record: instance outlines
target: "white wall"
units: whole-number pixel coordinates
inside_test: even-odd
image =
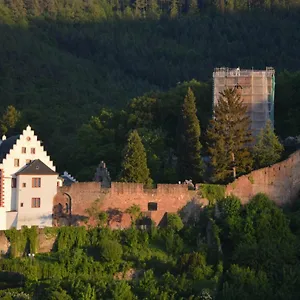
[[[5,230],[6,228],[6,211],[5,207],[0,207],[0,230]]]
[[[52,219],[53,199],[57,191],[57,175],[55,174],[53,175],[19,175],[17,180],[18,218],[17,229],[19,229],[24,225],[29,227],[35,225],[41,227],[52,227]],[[41,178],[41,188],[32,188],[32,178],[37,178],[37,177]],[[41,198],[41,203],[40,208],[32,208],[32,198]],[[27,187],[23,187],[23,183],[25,183]],[[23,203],[23,207],[21,207],[21,203]]]
[[[40,142],[35,135],[33,130],[28,126],[23,132],[20,136],[13,148],[4,160],[0,166],[4,171],[4,192],[5,210],[7,211],[18,210],[17,197],[17,193],[16,189],[11,189],[11,180],[12,176],[26,165],[26,160],[28,159],[32,160],[39,159],[51,169],[55,172],[55,167]],[[19,159],[19,167],[14,167],[14,159]],[[22,147],[26,147],[26,153],[22,153]],[[31,154],[31,148],[35,148],[35,154]],[[55,182],[55,189],[57,184]],[[0,222],[1,225],[1,219]]]
[[[17,227],[18,213],[19,212],[13,211],[11,212],[6,212],[6,229],[11,229],[13,227]]]

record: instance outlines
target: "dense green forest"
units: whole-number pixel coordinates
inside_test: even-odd
[[[57,237],[52,253],[36,254],[34,258],[29,258],[28,253],[37,253],[37,230],[33,228],[24,228],[19,232],[14,229],[5,232],[11,243],[10,257],[0,259],[0,298],[5,300],[26,299],[60,300],[65,299],[87,300],[106,299],[157,299],[166,300],[172,299],[209,300],[213,299],[236,300],[277,300],[281,299],[290,300],[299,299],[300,295],[299,283],[300,275],[299,245],[300,239],[299,206],[287,208],[283,211],[265,196],[259,193],[246,206],[241,206],[239,199],[232,197],[221,199],[202,210],[197,221],[191,220],[185,226],[178,215],[172,214],[168,215],[167,227],[163,228],[152,227],[147,230],[138,229],[133,223],[131,229],[110,231],[104,224],[98,227],[87,229],[83,227],[68,227],[43,229],[48,239]],[[131,280],[130,273],[137,275]]]
[[[157,182],[176,182],[177,178],[172,163],[176,151],[175,140],[179,111],[188,87],[191,86],[195,94],[202,135],[202,150],[205,155],[205,132],[208,121],[211,117],[212,99],[211,79],[213,68],[217,66],[256,68],[275,67],[277,73],[276,82],[275,124],[277,132],[281,138],[300,133],[300,122],[298,117],[300,85],[299,35],[300,19],[296,1],[210,1],[204,2],[154,1],[36,1],[9,0],[0,2],[0,113],[4,113],[7,105],[14,105],[21,113],[21,119],[18,125],[10,130],[8,134],[20,131],[29,123],[39,136],[60,171],[67,170],[80,180],[91,180],[97,164],[102,160],[106,161],[114,181],[120,170],[122,152],[129,130],[138,129],[146,148],[152,177]]]

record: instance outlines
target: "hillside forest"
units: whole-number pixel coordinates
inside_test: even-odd
[[[18,121],[6,131],[7,135],[18,133],[28,124],[35,130],[60,172],[66,170],[79,180],[91,180],[100,161],[106,161],[113,180],[117,180],[121,170],[122,153],[130,131],[137,128],[145,146],[151,175],[155,182],[175,182],[186,179],[173,172],[172,161],[176,160],[176,130],[181,107],[188,88],[191,87],[196,97],[197,115],[200,122],[201,132],[202,155],[206,155],[207,150],[205,133],[212,113],[212,74],[214,67],[222,66],[263,69],[267,66],[275,67],[276,73],[275,113],[275,129],[280,138],[299,135],[300,123],[298,116],[300,76],[298,71],[300,64],[298,52],[300,40],[298,31],[300,19],[296,1],[155,1],[106,1],[102,1],[2,0],[0,4],[0,116],[4,115],[9,105],[14,106],[20,114]]]

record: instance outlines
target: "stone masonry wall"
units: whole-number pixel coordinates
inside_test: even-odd
[[[144,189],[142,184],[113,182],[110,188],[101,188],[101,184],[94,182],[87,182],[83,183],[75,183],[68,187],[61,187],[54,199],[54,208],[61,204],[63,207],[68,200],[68,195],[70,196],[72,209],[72,223],[82,224],[81,220],[88,216],[86,209],[96,205],[102,211],[106,211],[113,216],[110,226],[114,228],[119,227],[127,227],[131,224],[130,216],[125,213],[126,209],[135,204],[140,206],[142,212],[147,212],[147,215],[158,225],[163,219],[166,212],[176,212],[184,207],[190,200],[196,207],[200,203],[206,202],[198,197],[196,191],[189,191],[187,185],[171,184],[158,184],[156,189]],[[153,202],[157,203],[157,211],[148,211],[148,202]],[[192,206],[188,211],[193,212]]]
[[[246,175],[240,177],[226,187],[226,194],[228,195],[233,194],[241,199],[242,203],[246,203],[254,196],[258,193],[264,193],[279,206],[292,202],[298,198],[300,190],[300,150],[294,153],[287,159],[271,166],[254,171]]]
[[[53,225],[69,225],[74,224],[81,225],[87,222],[88,212],[87,214],[86,209],[96,206],[99,211],[105,211],[109,213],[110,219],[109,225],[113,228],[124,228],[130,226],[131,221],[129,215],[125,213],[126,209],[135,204],[139,205],[142,212],[144,212],[158,225],[165,220],[166,213],[173,212],[184,209],[187,215],[197,214],[198,208],[202,205],[207,205],[207,200],[200,197],[198,192],[188,190],[188,186],[184,184],[158,184],[156,189],[144,189],[142,184],[113,182],[110,188],[101,188],[100,183],[94,182],[76,183],[69,186],[59,188],[57,194],[54,199],[54,211],[60,204],[64,211],[67,204],[71,206],[72,215],[69,210],[59,222]],[[254,171],[237,179],[232,183],[226,186],[226,195],[233,194],[240,198],[243,204],[247,203],[254,196],[258,193],[264,193],[279,206],[294,201],[298,197],[300,190],[300,151],[297,151],[284,161],[262,169]],[[153,202],[157,203],[157,211],[148,211],[148,202]],[[89,219],[87,224],[94,225],[96,221]]]

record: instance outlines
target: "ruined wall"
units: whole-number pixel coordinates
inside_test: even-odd
[[[204,201],[197,196],[197,192],[188,190],[188,185],[170,184],[158,184],[156,189],[144,189],[143,184],[113,182],[110,188],[101,188],[101,184],[94,182],[87,182],[85,183],[75,183],[68,187],[61,187],[54,199],[54,207],[56,208],[60,205],[64,206],[68,199],[69,194],[72,204],[72,223],[82,224],[84,220],[88,215],[86,209],[96,205],[102,211],[107,211],[111,217],[112,221],[110,226],[114,228],[119,227],[127,227],[131,224],[130,216],[125,213],[126,209],[135,204],[139,205],[142,211],[147,213],[157,225],[163,220],[166,212],[176,212],[185,206],[189,201],[193,200],[194,206]],[[157,203],[157,211],[148,211],[148,202],[153,202]],[[188,211],[193,212],[192,206]]]
[[[279,206],[289,203],[297,199],[299,195],[300,189],[300,150],[291,155],[288,159],[274,165],[254,171],[249,174],[242,176],[226,187],[226,194],[228,195],[232,194],[240,198],[243,203],[247,203],[252,197],[258,193],[264,193]]]
[[[130,226],[131,222],[129,215],[125,213],[126,209],[135,204],[139,205],[142,211],[158,225],[164,221],[168,212],[176,212],[180,210],[184,211],[186,216],[192,216],[199,213],[199,207],[207,204],[207,200],[199,197],[199,191],[194,191],[188,190],[188,186],[184,184],[158,184],[156,189],[144,189],[143,184],[113,182],[110,188],[103,188],[100,183],[94,182],[77,183],[59,188],[54,200],[54,226],[75,224],[80,225],[86,224],[95,225],[95,220],[88,218],[87,208],[95,207],[100,211],[104,211],[108,212],[110,221],[109,225],[113,228],[124,228]],[[249,174],[242,176],[226,187],[226,195],[234,194],[241,199],[242,203],[247,203],[252,197],[258,193],[266,193],[277,205],[281,205],[291,202],[297,198],[300,191],[300,151],[296,151],[286,160],[266,168],[254,171]],[[149,202],[153,202],[157,203],[157,211],[149,211],[148,206]],[[55,217],[59,205],[64,214],[58,218]],[[71,210],[65,207],[71,207]]]

